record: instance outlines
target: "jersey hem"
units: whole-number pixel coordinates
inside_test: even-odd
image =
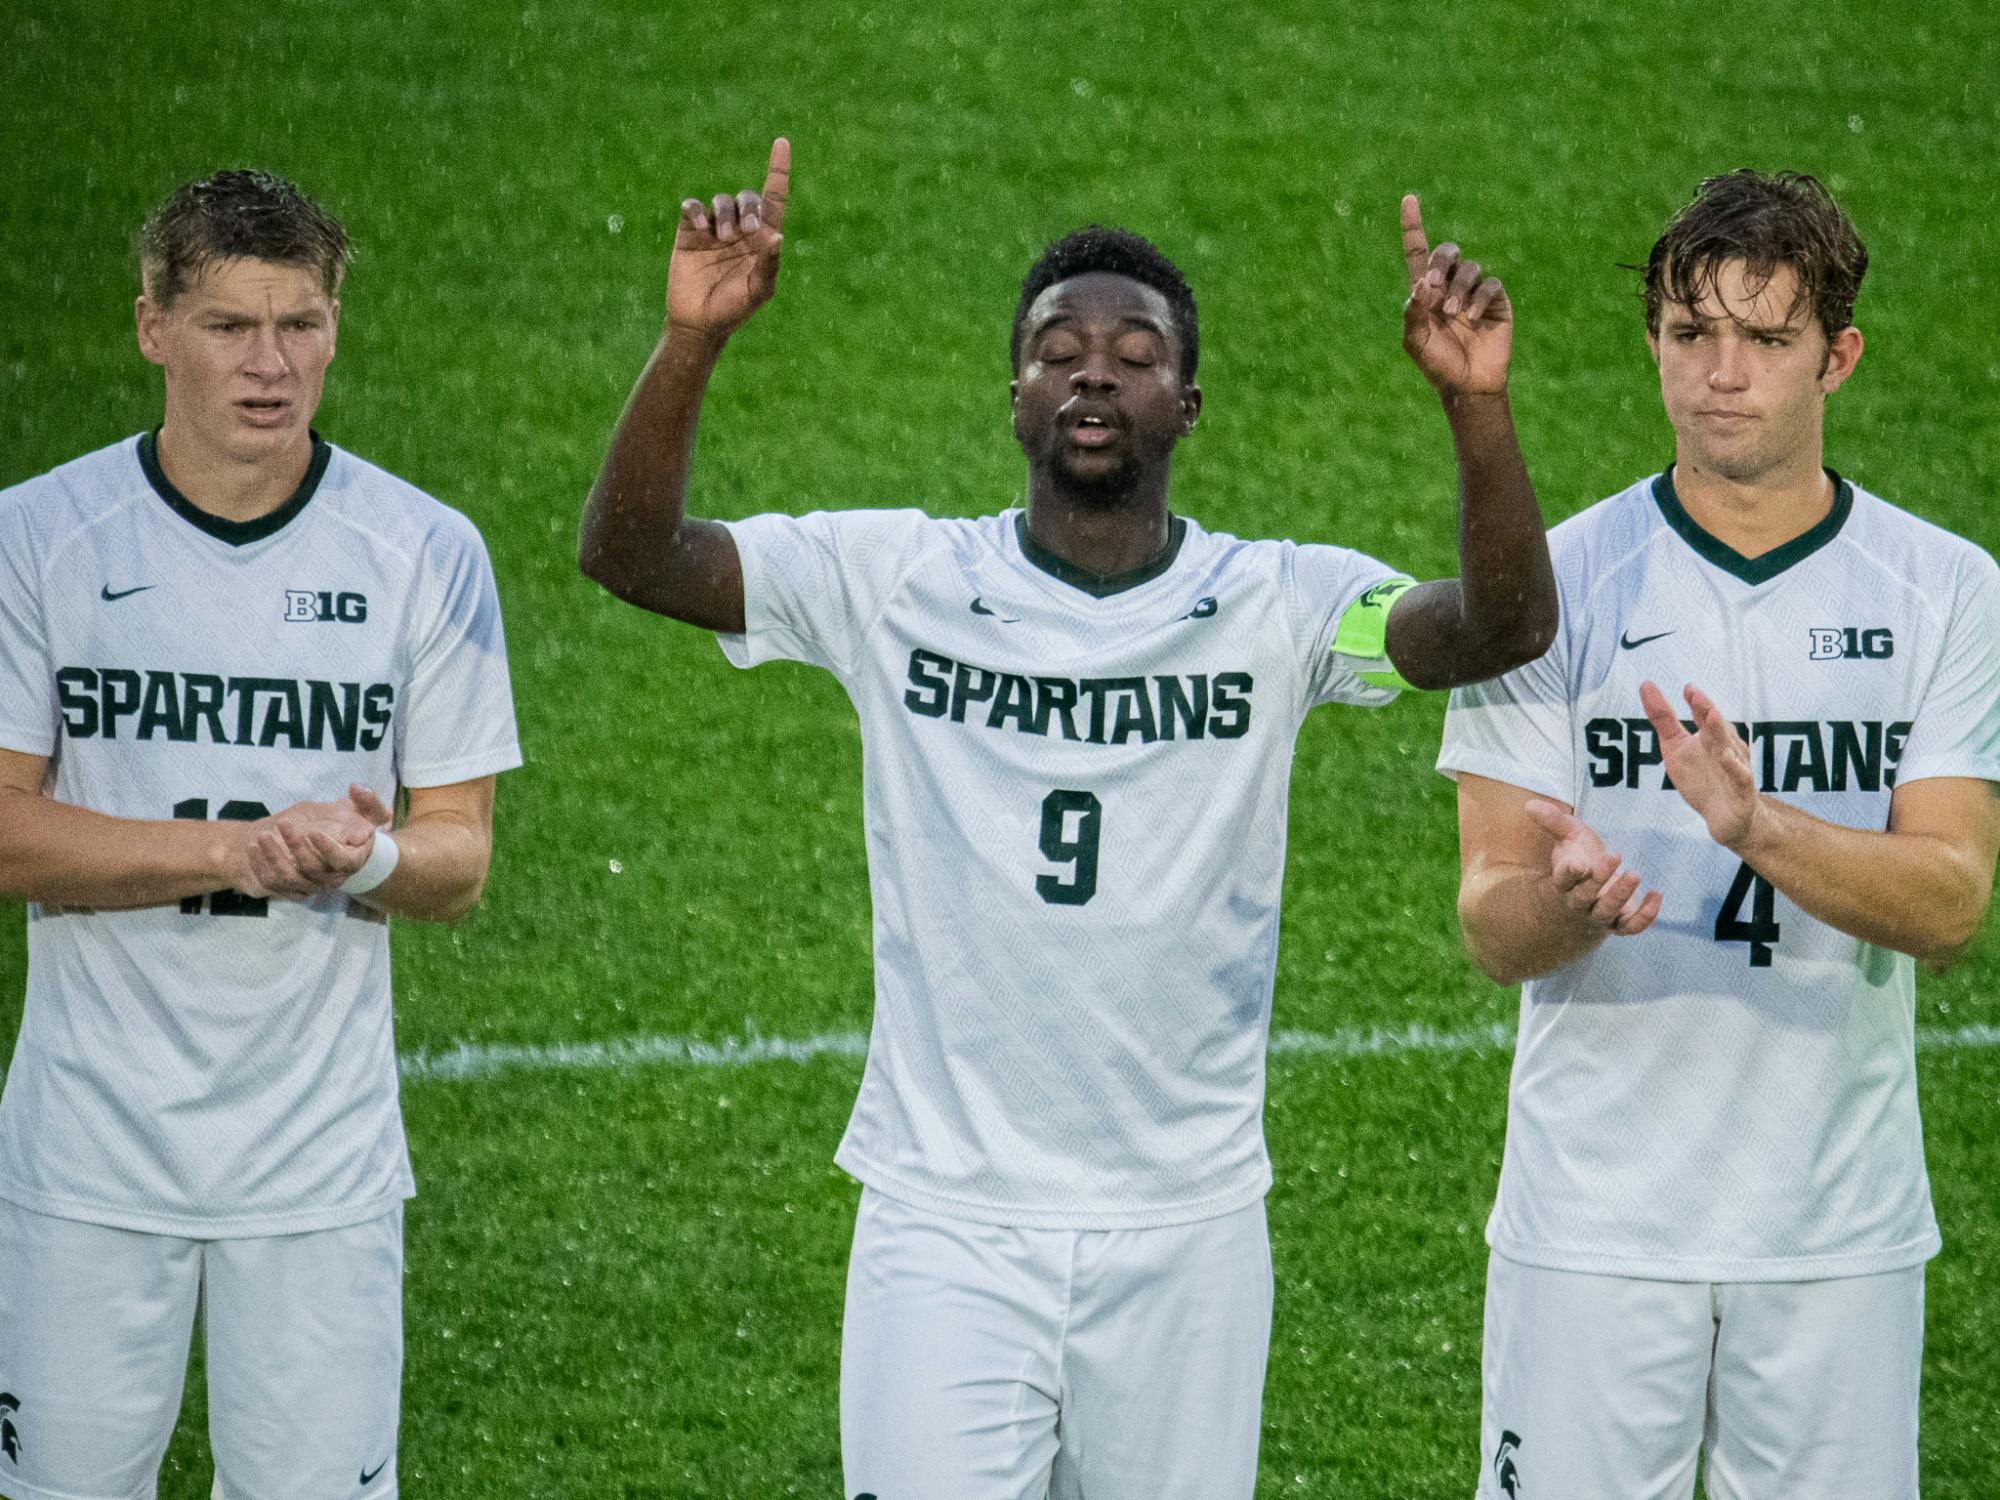
[[[1533,769],[1497,756],[1470,751],[1448,749],[1441,752],[1435,768],[1441,774],[1455,780],[1458,773],[1463,772],[1508,784],[1537,795],[1571,805],[1574,792],[1571,788],[1555,789],[1548,780],[1534,776]]]
[[[1921,762],[1912,767],[1897,767],[1897,787],[1928,779],[1967,779],[2000,782],[2000,767],[1990,762],[1981,764],[1961,763],[1942,760],[1928,763]]]
[[[1170,1227],[1222,1217],[1267,1197],[1273,1179],[1268,1166],[1261,1171],[1254,1187],[1191,1203],[1166,1205],[1114,1212],[1079,1212],[1058,1208],[985,1203],[938,1194],[901,1179],[847,1153],[838,1152],[834,1162],[863,1185],[914,1208],[955,1219],[1010,1228],[1097,1231]]]
[[[0,1199],[34,1214],[128,1231],[190,1239],[240,1239],[265,1238],[355,1226],[384,1216],[415,1195],[414,1182],[406,1177],[391,1193],[351,1205],[240,1218],[149,1213],[131,1209],[66,1200],[20,1190],[0,1181]]]
[[[18,729],[10,725],[0,724],[0,749],[37,757],[47,758],[53,756],[56,744],[55,736],[43,732],[29,729]]]
[[[1687,1258],[1610,1254],[1532,1244],[1489,1233],[1486,1240],[1493,1252],[1520,1265],[1566,1272],[1659,1281],[1734,1283],[1799,1282],[1840,1279],[1901,1270],[1926,1263],[1942,1249],[1941,1235],[1934,1227],[1918,1240],[1880,1250],[1839,1255],[1774,1258]]]
[[[401,777],[404,785],[421,789],[460,782],[521,767],[525,762],[519,746],[515,744],[482,754],[420,768],[406,768]]]
[[[55,1490],[32,1484],[9,1474],[6,1478],[7,1489],[0,1491],[0,1495],[11,1497],[15,1500],[90,1500],[71,1491]]]

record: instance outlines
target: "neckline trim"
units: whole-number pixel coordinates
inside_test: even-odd
[[[1834,499],[1828,514],[1804,533],[1756,557],[1746,557],[1702,527],[1689,514],[1678,497],[1672,478],[1674,465],[1670,465],[1652,481],[1652,495],[1667,523],[1705,560],[1750,584],[1760,584],[1786,571],[1830,543],[1842,529],[1853,507],[1853,487],[1833,469],[1823,470],[1834,486]]]
[[[138,438],[137,456],[146,479],[158,496],[182,519],[203,532],[233,546],[242,546],[271,536],[293,521],[313,499],[330,463],[332,448],[316,431],[309,429],[312,450],[308,466],[297,488],[279,507],[264,515],[248,521],[236,521],[208,512],[193,504],[167,477],[158,459],[158,426]]]
[[[1031,534],[1024,509],[1016,518],[1016,535],[1023,555],[1030,564],[1060,581],[1098,598],[1104,598],[1135,588],[1160,576],[1172,567],[1185,539],[1188,524],[1183,516],[1169,516],[1169,542],[1157,556],[1135,568],[1114,574],[1099,574],[1068,561],[1045,546]]]

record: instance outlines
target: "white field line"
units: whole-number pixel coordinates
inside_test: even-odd
[[[738,1067],[775,1062],[803,1063],[824,1056],[859,1059],[865,1055],[867,1038],[860,1032],[823,1033],[801,1038],[773,1038],[754,1033],[717,1040],[656,1035],[610,1041],[544,1045],[462,1044],[440,1051],[406,1053],[398,1060],[404,1080],[469,1080],[512,1071],[628,1070],[648,1066]],[[1324,1033],[1280,1029],[1270,1039],[1273,1054],[1345,1058],[1496,1051],[1512,1048],[1514,1024],[1498,1023],[1462,1031],[1444,1031],[1424,1024],[1395,1029],[1343,1028]],[[1923,1027],[1917,1032],[1919,1050],[1985,1049],[2000,1046],[2000,1025],[1971,1025],[1955,1028]]]

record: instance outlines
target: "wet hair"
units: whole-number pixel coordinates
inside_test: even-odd
[[[1193,293],[1179,268],[1149,240],[1128,230],[1092,224],[1069,233],[1046,247],[1024,278],[1010,334],[1010,366],[1018,372],[1027,316],[1035,300],[1051,286],[1084,273],[1103,272],[1126,277],[1160,292],[1169,304],[1171,321],[1180,350],[1180,380],[1192,383],[1198,362],[1198,317]]]
[[[1665,302],[1696,306],[1712,289],[1724,263],[1743,260],[1752,287],[1761,288],[1781,265],[1791,266],[1799,285],[1789,318],[1807,305],[1829,339],[1851,324],[1853,308],[1869,259],[1856,230],[1822,183],[1812,175],[1790,172],[1764,174],[1745,168],[1705,179],[1654,244],[1644,270],[1643,297],[1648,332],[1657,335]]]
[[[327,296],[335,294],[352,254],[342,225],[290,181],[259,170],[227,170],[179,186],[147,219],[136,237],[142,281],[147,296],[163,309],[196,283],[213,263],[234,259],[254,259],[300,266],[315,271]]]

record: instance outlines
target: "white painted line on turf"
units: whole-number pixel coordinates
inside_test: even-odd
[[[792,1039],[750,1035],[716,1040],[655,1035],[601,1042],[538,1045],[462,1043],[443,1051],[406,1053],[399,1060],[401,1075],[408,1080],[468,1080],[511,1071],[616,1070],[655,1065],[737,1067],[774,1062],[802,1063],[824,1055],[860,1059],[866,1053],[867,1037],[860,1032],[837,1032]],[[1513,1045],[1514,1024],[1498,1021],[1488,1026],[1453,1032],[1418,1023],[1402,1028],[1342,1028],[1326,1033],[1280,1029],[1270,1039],[1273,1054],[1349,1058],[1507,1050]],[[1916,1040],[1920,1051],[2000,1048],[2000,1026],[1979,1024],[1955,1028],[1919,1027]]]
[[[461,1043],[442,1052],[417,1051],[399,1056],[399,1070],[405,1079],[434,1078],[456,1080],[482,1077],[509,1070],[545,1071],[622,1069],[648,1065],[738,1066],[775,1061],[804,1062],[823,1055],[864,1057],[868,1039],[859,1032],[825,1034],[799,1039],[767,1038],[755,1034],[714,1041],[685,1037],[647,1036],[602,1042],[533,1045]]]

